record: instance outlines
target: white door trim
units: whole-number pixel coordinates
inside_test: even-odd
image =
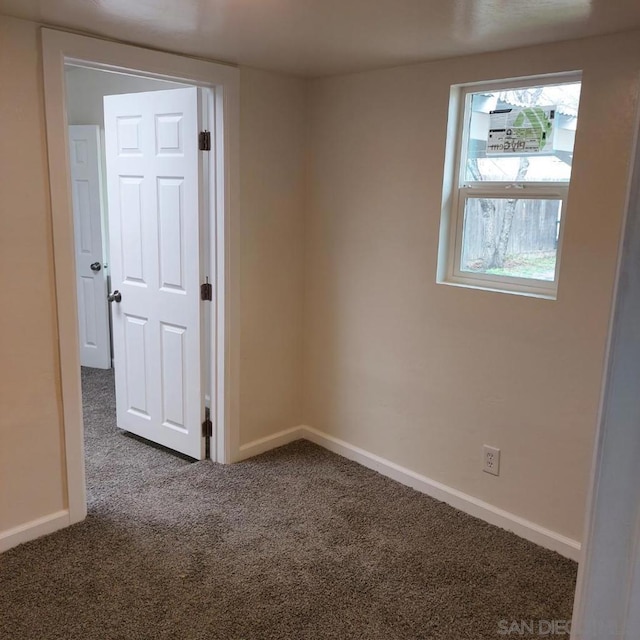
[[[211,88],[214,98],[212,107],[214,142],[212,157],[216,178],[211,191],[213,222],[210,226],[212,243],[210,273],[215,274],[214,286],[215,310],[212,314],[211,384],[210,395],[214,398],[216,440],[212,456],[218,462],[229,463],[236,457],[239,446],[239,255],[238,249],[239,231],[239,72],[235,67],[68,33],[43,27],[42,33],[44,87],[52,220],[56,304],[62,400],[62,411],[68,506],[71,525],[86,517],[86,494],[78,330],[76,314],[75,265],[68,151],[64,64],[73,63],[88,67],[114,70]]]
[[[638,331],[640,306],[640,110],[636,115],[626,208],[619,253],[613,306],[610,320],[605,372],[600,407],[599,425],[594,452],[582,548],[582,556],[579,567],[572,625],[571,640],[630,640],[640,637],[640,400],[638,392],[640,377],[640,341]]]

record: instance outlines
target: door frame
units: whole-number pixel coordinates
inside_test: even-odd
[[[75,281],[74,233],[72,213],[67,135],[67,119],[64,68],[68,64],[184,83],[210,90],[212,97],[209,116],[213,142],[210,158],[211,175],[209,201],[209,272],[213,275],[214,301],[207,331],[211,347],[206,355],[210,369],[210,386],[207,390],[214,403],[214,434],[211,459],[221,463],[228,463],[236,459],[239,446],[239,198],[239,70],[235,67],[42,27],[42,43],[46,133],[47,137],[55,276],[56,324],[57,324],[67,500],[70,525],[83,520],[87,514],[81,384]]]
[[[610,317],[597,431],[594,448],[580,562],[578,571],[571,630],[571,640],[633,640],[640,635],[640,467],[637,462],[640,451],[640,398],[637,387],[640,376],[640,341],[638,337],[638,318],[640,310],[640,106],[637,106],[631,137],[632,143],[624,217],[619,245],[614,294]]]

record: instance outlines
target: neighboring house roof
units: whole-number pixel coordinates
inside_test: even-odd
[[[514,99],[508,100],[500,99],[497,103],[496,108],[521,107],[530,106],[523,102]],[[567,105],[556,104],[558,114],[572,118],[577,118],[577,110]],[[477,94],[490,99],[496,95],[492,93],[479,93]]]

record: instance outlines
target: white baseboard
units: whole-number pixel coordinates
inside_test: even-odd
[[[240,446],[236,461],[247,459],[299,439],[304,438],[346,458],[355,461],[392,479],[448,504],[457,509],[491,524],[510,531],[521,537],[576,561],[580,560],[581,546],[579,542],[429,478],[309,426],[296,426]],[[7,531],[0,533],[0,553],[20,544],[53,532],[70,524],[69,512],[65,510],[43,517]]]
[[[237,457],[235,461],[240,461],[252,457],[302,438],[303,438],[303,427],[299,426],[283,430],[274,434],[250,442],[240,446]]]
[[[457,509],[491,524],[510,531],[521,537],[576,561],[580,560],[581,546],[579,542],[529,521],[521,517],[501,509],[467,494],[400,466],[392,462],[311,427],[304,426],[298,429],[304,438],[342,456],[355,461],[388,477],[452,506]]]
[[[68,510],[63,510],[31,521],[24,524],[0,533],[0,553],[1,553],[18,545],[52,533],[69,525],[70,519]]]

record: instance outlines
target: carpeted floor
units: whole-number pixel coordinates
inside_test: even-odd
[[[190,463],[119,432],[114,425],[112,373],[86,369],[83,373],[90,515],[83,523],[7,552],[0,562],[0,639],[5,640],[210,640],[323,639],[400,640],[481,640],[505,637],[500,621],[569,619],[571,612],[576,564],[475,519],[307,442],[297,442],[246,462],[224,467],[207,462]]]

